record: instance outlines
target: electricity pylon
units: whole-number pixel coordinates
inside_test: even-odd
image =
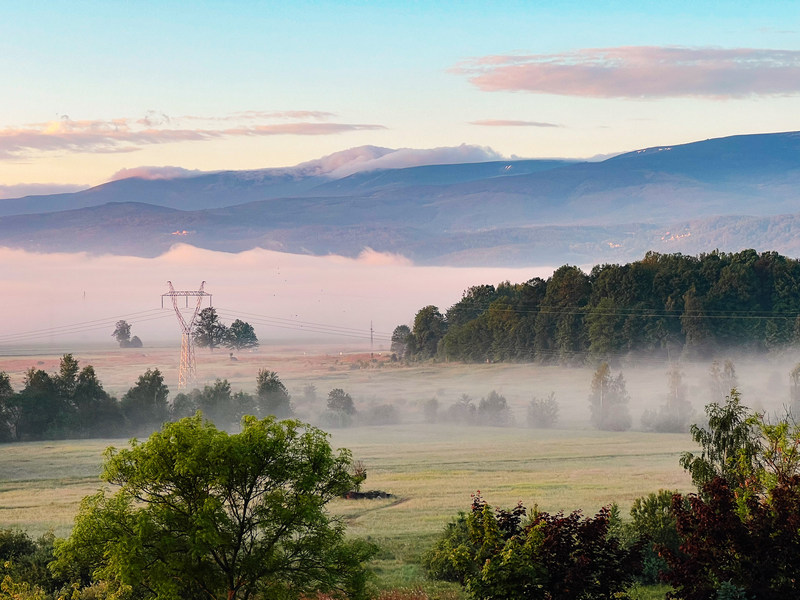
[[[185,389],[190,384],[196,383],[196,367],[193,337],[193,328],[201,307],[204,297],[209,297],[209,306],[211,302],[211,295],[203,290],[205,281],[202,282],[199,290],[181,291],[176,291],[172,283],[168,280],[169,292],[162,295],[162,309],[164,305],[164,297],[171,297],[173,306],[182,332],[181,353],[178,382],[178,389]],[[187,322],[178,305],[178,297],[186,297],[186,308],[189,308],[188,298],[196,296],[197,300],[192,317]]]

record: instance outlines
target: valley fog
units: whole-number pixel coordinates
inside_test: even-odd
[[[369,351],[371,322],[375,347],[387,347],[395,325],[411,322],[419,309],[432,303],[444,309],[457,301],[465,289],[480,281],[525,281],[535,276],[548,277],[554,268],[482,268],[418,267],[400,255],[382,254],[366,248],[357,259],[338,256],[314,257],[256,249],[235,254],[205,250],[179,244],[157,258],[58,253],[36,253],[0,247],[0,282],[3,308],[0,355],[16,354],[21,348],[73,350],[77,345],[107,342],[110,350],[117,345],[111,336],[117,319],[126,319],[133,333],[149,346],[180,342],[180,329],[168,298],[162,308],[161,295],[168,292],[167,280],[172,281],[176,290],[197,290],[203,280],[214,305],[227,324],[237,318],[252,323],[263,346],[288,341],[358,342]]]

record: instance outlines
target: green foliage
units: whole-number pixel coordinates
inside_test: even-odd
[[[212,307],[208,307],[200,311],[197,322],[194,329],[194,341],[197,346],[202,347],[207,347],[212,351],[223,344],[226,338],[228,331],[226,326],[220,321],[215,309]]]
[[[346,449],[334,453],[324,432],[296,421],[245,418],[241,433],[227,434],[197,416],[167,424],[143,443],[133,440],[129,449],[108,448],[102,478],[118,490],[110,496],[106,490],[84,499],[71,536],[57,545],[54,571],[88,585],[88,578],[108,581],[120,588],[128,585],[137,598],[158,598],[299,598],[311,593],[340,591],[352,598],[363,598],[366,573],[361,565],[375,550],[362,542],[345,540],[343,524],[329,517],[325,509],[330,500],[352,489],[356,482],[350,472],[352,460]]]
[[[341,388],[334,388],[329,392],[327,402],[327,410],[335,412],[340,412],[350,416],[354,415],[356,411],[352,397]]]
[[[438,344],[446,332],[446,322],[444,317],[435,306],[429,305],[419,310],[415,317],[412,332],[411,342],[409,351],[413,358],[423,360],[435,357],[437,353]]]
[[[428,577],[432,579],[447,581],[465,584],[465,573],[462,569],[462,561],[458,558],[465,553],[474,552],[471,540],[467,514],[463,512],[459,512],[458,516],[447,524],[434,545],[422,555],[422,564]]]
[[[168,419],[169,411],[167,400],[169,393],[168,386],[164,384],[164,378],[158,368],[146,370],[138,379],[135,385],[124,394],[121,401],[121,409],[131,428],[143,431],[157,428]]]
[[[509,598],[552,600],[605,600],[622,593],[638,568],[638,552],[635,548],[628,550],[622,548],[618,539],[609,535],[610,509],[603,509],[593,518],[582,518],[580,513],[550,515],[536,510],[526,520],[527,510],[520,504],[511,510],[493,510],[478,494],[474,498],[471,512],[465,517],[461,516],[449,525],[435,545],[425,556],[425,564],[430,576],[462,583],[472,598],[483,600],[505,600]]]
[[[285,418],[292,414],[291,398],[286,387],[281,381],[277,373],[264,369],[260,369],[257,376],[256,383],[256,399],[258,414],[263,417],[270,416],[274,416],[278,418]]]
[[[750,413],[748,408],[740,403],[740,394],[736,389],[732,389],[724,404],[710,403],[704,408],[708,418],[708,430],[695,424],[690,427],[692,438],[703,448],[699,457],[689,451],[683,454],[680,460],[681,465],[691,473],[693,482],[699,489],[717,477],[724,478],[731,486],[743,488],[752,483],[758,467],[758,456],[759,446],[755,415]]]
[[[588,275],[570,264],[559,267],[547,281],[536,278],[522,284],[476,285],[465,291],[461,299],[447,310],[444,320],[433,305],[424,308],[417,313],[408,351],[419,359],[443,355],[449,359],[477,362],[504,360],[532,360],[578,364],[588,356],[601,361],[633,351],[667,358],[682,353],[695,356],[731,349],[775,352],[800,339],[800,261],[769,252],[746,250],[736,253],[711,252],[697,257],[649,252],[642,260],[624,265],[599,265]]]
[[[237,318],[227,330],[223,343],[224,346],[232,350],[237,351],[258,347],[259,342],[252,325]]]
[[[54,536],[50,532],[33,541],[25,532],[10,529],[0,530],[0,588],[0,599],[18,600],[26,598],[44,598],[45,594],[51,594],[64,582],[53,577],[47,565],[53,560]]]
[[[391,352],[395,354],[398,360],[403,360],[405,357],[411,341],[411,329],[406,325],[398,325],[394,330],[391,337],[391,344],[390,348]]]

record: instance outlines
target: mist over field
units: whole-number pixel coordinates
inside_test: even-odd
[[[553,268],[479,268],[421,267],[398,255],[379,253],[366,249],[355,259],[332,255],[321,257],[288,254],[259,249],[236,253],[215,252],[178,244],[168,252],[155,258],[89,255],[85,253],[36,253],[5,248],[0,249],[2,304],[5,314],[0,346],[9,349],[43,344],[69,348],[70,343],[108,342],[109,348],[117,346],[111,336],[116,319],[126,319],[145,345],[181,342],[175,313],[167,300],[162,311],[161,295],[168,292],[167,280],[171,280],[176,290],[197,290],[203,280],[213,303],[227,324],[237,317],[252,323],[263,346],[274,340],[360,341],[368,348],[371,321],[376,343],[386,347],[395,325],[411,322],[419,308],[432,303],[444,310],[459,299],[463,290],[479,282],[524,281],[536,276],[549,277]]]

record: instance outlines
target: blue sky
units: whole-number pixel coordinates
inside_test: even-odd
[[[48,184],[40,190],[99,184],[126,168],[169,165],[202,170],[258,168],[291,165],[359,145],[424,148],[470,145],[488,147],[507,157],[588,157],[656,145],[669,145],[731,134],[800,130],[800,2],[740,2],[321,2],[31,1],[0,4],[0,196],[13,196],[35,184]]]

